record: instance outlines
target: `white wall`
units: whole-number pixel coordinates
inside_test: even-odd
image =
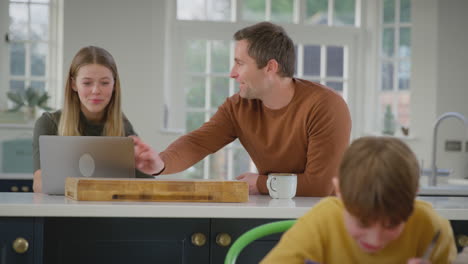
[[[130,1],[124,0],[82,0],[78,1],[64,0],[64,58],[63,73],[67,74],[72,58],[81,47],[89,45],[96,45],[107,49],[114,57],[117,63],[121,81],[123,101],[123,110],[133,125],[135,129],[143,139],[159,150],[165,148],[173,139],[159,133],[162,124],[163,96],[163,71],[165,8],[165,0],[134,0]]]
[[[412,63],[412,128],[416,139],[409,142],[426,168],[430,167],[433,129],[433,125],[437,117],[446,112],[459,112],[468,117],[468,85],[466,81],[468,74],[468,31],[466,27],[468,23],[468,0],[413,0]],[[438,135],[437,156],[437,164],[439,168],[454,168],[454,177],[459,178],[468,176],[468,156],[463,143],[462,152],[448,152],[444,150],[444,144],[446,140],[455,140],[466,141],[466,134],[464,126],[457,119],[448,119],[441,123]]]
[[[464,0],[444,0],[439,2],[439,14],[438,55],[438,66],[437,109],[437,115],[447,112],[459,112],[468,118],[468,28],[468,1]],[[463,143],[462,153],[458,152],[450,152],[440,151],[440,167],[455,168],[456,177],[468,177],[468,156]],[[442,151],[443,146],[441,141],[447,139],[454,139],[466,141],[467,137],[466,129],[461,122],[455,119],[451,119],[441,125],[439,146]]]

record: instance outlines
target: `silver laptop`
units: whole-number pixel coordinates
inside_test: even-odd
[[[99,177],[122,178],[135,178],[134,149],[133,139],[126,137],[84,136],[49,136],[43,135],[39,137],[40,155],[40,160],[42,179],[42,192],[48,194],[52,194],[63,195],[65,187],[65,177]]]

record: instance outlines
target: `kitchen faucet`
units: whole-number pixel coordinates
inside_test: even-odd
[[[436,186],[437,182],[437,174],[438,172],[436,164],[436,156],[437,136],[438,128],[442,120],[452,117],[456,118],[460,120],[464,123],[465,127],[468,127],[468,120],[461,114],[457,112],[447,112],[438,117],[438,118],[434,124],[433,131],[432,153],[432,169],[431,174],[429,178],[428,185],[431,186]]]

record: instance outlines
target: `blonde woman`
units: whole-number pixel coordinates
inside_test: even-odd
[[[103,48],[93,46],[89,46],[81,49],[73,58],[66,81],[63,109],[51,113],[46,112],[36,121],[34,130],[33,143],[34,177],[33,192],[42,192],[42,186],[39,147],[39,135],[79,136],[121,136],[136,135],[131,123],[126,119],[121,110],[121,91],[119,77],[115,61],[111,54]],[[146,177],[141,173],[137,172],[137,177]]]

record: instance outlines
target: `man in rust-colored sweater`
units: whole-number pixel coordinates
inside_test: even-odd
[[[233,35],[236,41],[235,52],[235,63],[230,74],[239,84],[240,91],[226,100],[211,119],[198,129],[179,138],[165,150],[159,154],[138,138],[134,138],[136,162],[138,169],[146,173],[155,175],[176,173],[184,170],[238,138],[249,154],[258,169],[258,173],[247,173],[237,176],[237,180],[248,181],[250,194],[268,194],[266,183],[268,173],[296,173],[298,177],[297,196],[326,196],[333,193],[332,177],[337,176],[340,160],[349,142],[351,123],[348,107],[340,95],[331,89],[316,83],[294,78],[295,52],[293,42],[282,28],[269,22],[263,22],[240,30]]]

